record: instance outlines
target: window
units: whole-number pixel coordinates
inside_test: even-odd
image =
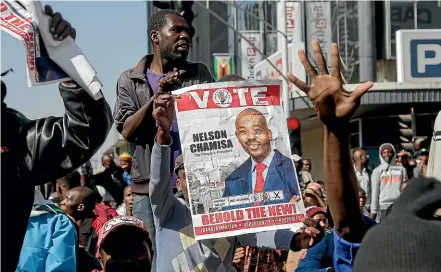
[[[361,147],[362,145],[362,120],[360,119],[355,119],[350,122],[350,147],[351,149]]]
[[[385,1],[386,31],[386,59],[396,58],[396,47],[395,32],[401,29],[434,29],[441,28],[441,1],[409,1],[405,2],[389,1]]]

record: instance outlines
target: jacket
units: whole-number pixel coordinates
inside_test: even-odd
[[[61,117],[51,117],[34,120],[30,120],[17,111],[13,110],[2,104],[1,127],[1,155],[2,203],[15,203],[13,208],[2,206],[1,217],[4,222],[13,218],[13,223],[2,224],[2,237],[9,237],[7,244],[7,250],[2,250],[2,259],[9,262],[2,262],[2,271],[13,271],[17,266],[19,256],[33,202],[34,186],[62,177],[85,163],[103,143],[112,125],[111,112],[105,99],[94,100],[87,92],[73,84],[62,83],[59,88],[65,107],[65,115]],[[12,198],[20,194],[20,202]]]
[[[16,272],[26,271],[53,272],[59,271],[62,272],[76,272],[76,247],[78,240],[76,228],[74,224],[58,207],[43,200],[41,193],[36,190],[35,192],[37,200],[38,194],[41,196],[40,201],[34,201],[34,205],[32,209],[25,237],[21,251],[19,261]]]
[[[374,169],[371,178],[372,187],[371,208],[371,213],[377,213],[381,210],[385,210],[399,197],[400,193],[400,189],[402,182],[407,181],[407,172],[405,168],[396,164],[396,153],[394,147],[390,144],[382,144],[379,149],[379,156],[381,163],[378,167]],[[382,157],[380,151],[384,145],[389,145],[393,150],[394,155],[393,156],[390,163],[387,163]]]
[[[268,171],[265,179],[263,192],[282,190],[283,192],[283,198],[266,202],[262,202],[261,204],[268,205],[272,204],[285,203],[289,202],[294,195],[300,195],[298,187],[297,176],[295,173],[291,159],[281,154],[278,150],[274,150],[274,156],[268,168]],[[253,173],[251,156],[225,179],[225,188],[223,197],[251,194],[253,193],[252,184],[252,177]],[[253,206],[254,203],[248,203],[248,204],[229,206],[224,206],[223,209],[228,210]]]
[[[117,83],[117,97],[114,110],[114,118],[117,131],[122,133],[124,123],[128,118],[134,114],[145,104],[152,103],[148,111],[149,118],[140,126],[134,134],[126,140],[129,142],[130,150],[133,154],[132,166],[130,174],[132,181],[132,192],[140,194],[148,194],[148,183],[150,179],[150,163],[151,151],[157,130],[155,121],[152,116],[153,104],[152,98],[154,94],[147,80],[146,71],[150,66],[153,59],[153,55],[148,55],[143,57],[135,67],[124,72],[120,76]],[[188,87],[197,84],[208,83],[215,82],[207,67],[201,63],[197,63],[187,62],[186,67],[180,69],[181,79],[181,83],[180,87]]]

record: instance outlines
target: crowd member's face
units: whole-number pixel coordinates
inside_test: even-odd
[[[75,214],[84,210],[84,205],[82,204],[82,200],[80,195],[78,191],[77,191],[73,189],[67,192],[66,196],[60,205],[63,212],[71,216],[74,216]]]
[[[405,165],[408,164],[408,156],[406,155],[398,155],[397,158],[397,163],[401,165]]]
[[[368,160],[368,155],[367,151],[362,150],[360,158],[362,165],[366,166],[368,162],[369,158]]]
[[[392,159],[393,155],[393,151],[391,149],[387,148],[386,148],[382,150],[381,155],[384,160],[388,163],[390,163]]]
[[[310,172],[312,168],[311,161],[309,160],[303,160],[303,170],[309,172]]]
[[[301,161],[295,161],[293,160],[295,167],[297,171],[300,171],[302,167]]]
[[[173,61],[181,61],[186,60],[191,46],[191,41],[189,31],[189,27],[184,18],[176,15],[166,15],[167,22],[164,26],[161,31],[157,32],[152,32],[151,36],[154,43],[158,43],[160,57],[163,59]]]
[[[365,207],[366,201],[366,194],[362,192],[359,192],[359,204],[361,208]]]
[[[269,154],[271,150],[271,146],[270,143],[272,139],[272,135],[271,130],[268,129],[266,121],[264,116],[255,112],[251,111],[243,114],[240,114],[236,121],[236,135],[241,145],[246,152],[258,163],[262,162]]]
[[[187,201],[189,201],[188,193],[188,189],[186,181],[186,174],[184,169],[180,169],[178,172],[178,176],[177,185],[182,191],[184,198]]]
[[[56,187],[57,188],[56,192],[58,196],[61,200],[61,201],[65,199],[66,197],[66,195],[69,190],[64,184],[58,184],[57,182]]]
[[[315,215],[314,215],[313,219],[317,221],[324,229],[328,229],[329,228],[329,224],[328,219],[325,214],[320,213]]]
[[[428,153],[422,153],[420,156],[421,163],[422,165],[426,165],[428,163],[428,159],[429,155]]]
[[[115,161],[114,163],[113,157],[109,156],[108,157],[107,155],[103,157],[103,164],[104,168],[108,169],[109,168],[115,165]]]
[[[121,160],[120,162],[120,166],[124,171],[129,172],[130,172],[131,167],[131,163],[132,162],[128,161]]]
[[[124,191],[124,202],[127,208],[130,208],[128,209],[132,210],[133,204],[133,197],[131,189],[131,186],[128,186]]]
[[[306,205],[304,206],[319,206],[319,203],[316,196],[308,191],[312,190],[310,189],[306,189],[304,193],[304,202]]]

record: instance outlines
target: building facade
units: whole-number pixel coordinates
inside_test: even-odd
[[[416,116],[416,135],[423,137],[432,134],[434,120],[441,107],[441,83],[436,79],[428,79],[425,83],[397,82],[397,72],[396,31],[402,29],[441,29],[441,1],[414,1],[400,2],[376,1],[369,6],[371,17],[360,20],[360,16],[365,16],[368,12],[359,13],[360,3],[353,1],[325,1],[321,2],[295,1],[287,1],[287,27],[292,37],[289,41],[293,44],[304,43],[305,51],[311,56],[311,50],[308,46],[313,39],[318,39],[326,55],[332,42],[338,42],[342,64],[342,75],[348,89],[353,89],[360,80],[361,69],[370,53],[373,66],[375,86],[362,100],[361,107],[356,113],[352,122],[351,148],[364,147],[368,150],[373,165],[378,163],[378,147],[384,142],[390,142],[400,149],[403,141],[400,132],[400,115],[408,115],[413,108]],[[192,7],[195,17],[192,24],[195,29],[195,34],[189,60],[205,63],[213,71],[213,53],[230,53],[234,55],[236,73],[249,78],[250,71],[259,63],[279,52],[277,28],[281,23],[277,15],[281,12],[276,1],[195,1]],[[311,159],[313,166],[313,176],[318,180],[322,179],[323,151],[323,127],[315,115],[310,102],[303,94],[292,92],[291,116],[300,120],[301,130],[302,156]],[[256,79],[273,78],[281,78],[277,71],[271,71]],[[236,32],[209,13],[207,7],[228,23]],[[157,10],[152,1],[147,1],[148,14],[152,14]],[[237,32],[258,42],[251,47]],[[119,139],[115,151],[122,150],[124,144]],[[246,52],[252,52],[253,62],[251,66]],[[261,51],[264,55],[252,51],[254,47]],[[371,35],[364,30],[374,28]]]

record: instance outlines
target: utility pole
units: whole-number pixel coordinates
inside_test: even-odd
[[[375,1],[359,1],[357,5],[358,5],[358,21],[359,29],[358,33],[359,43],[359,52],[360,82],[369,81],[376,81],[376,57],[375,14]]]
[[[282,71],[283,75],[287,75],[289,71],[288,70],[289,65],[288,52],[287,28],[286,9],[286,4],[285,0],[280,0],[279,4],[281,5],[281,14],[280,14],[282,25],[278,25],[279,32],[283,33],[283,35],[278,35],[282,45]],[[288,87],[289,87],[287,78],[284,77],[283,83],[282,96],[284,112],[287,119],[290,117],[289,96],[289,92]]]

